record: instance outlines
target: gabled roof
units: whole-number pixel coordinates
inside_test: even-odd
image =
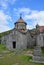
[[[39,26],[39,28],[40,32],[44,32],[44,26]]]

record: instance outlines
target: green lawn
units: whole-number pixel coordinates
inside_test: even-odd
[[[17,55],[14,53],[18,51],[19,52],[19,50],[12,50],[10,51],[5,48],[5,46],[2,45],[0,45],[1,47],[0,47],[0,53],[2,55],[2,57],[0,57],[0,65],[12,65],[16,63],[19,63],[19,65],[26,65],[27,64],[27,65],[44,65],[44,64],[41,63],[34,63],[29,61],[31,59],[33,58],[31,56],[26,56],[26,55],[24,55],[24,51],[26,52],[27,50],[23,50],[23,51],[21,51],[21,53]],[[28,49],[29,50],[29,49]],[[44,54],[43,55],[44,55]]]

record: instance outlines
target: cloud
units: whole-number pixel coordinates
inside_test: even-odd
[[[26,8],[22,7],[23,8],[19,8],[14,10],[15,12],[15,14],[16,12],[18,16],[21,12],[23,16],[23,18],[26,22],[27,20],[28,26],[27,28],[32,28],[36,26],[36,24],[39,24],[40,26],[44,25],[44,11],[32,10],[30,8]],[[31,24],[29,24],[30,21]]]
[[[17,8],[19,9],[14,8],[14,10],[15,14],[19,15],[20,13],[24,15],[28,14],[32,11],[28,8],[21,7],[23,8]]]
[[[6,9],[8,6],[7,2],[4,0],[0,0],[0,6],[4,9]]]
[[[19,13],[29,14],[30,10],[29,8],[19,8],[18,11],[19,9]]]
[[[30,29],[34,28],[36,25],[37,24],[41,25],[40,26],[44,25],[44,11],[32,10],[29,8],[25,8],[24,7],[20,8],[16,9],[18,8],[14,8],[14,13],[16,18],[19,17],[19,14],[22,13],[23,19],[27,22],[28,26],[27,24],[27,30],[28,28]],[[6,15],[1,9],[0,12],[0,29],[1,27],[0,32],[6,31],[12,28],[9,26],[10,22],[10,20],[11,22],[13,17],[15,19],[13,16],[12,19],[10,15]],[[10,13],[11,13],[11,12],[10,11]]]
[[[7,25],[9,25],[9,21],[11,21],[11,17],[8,15],[4,14],[4,13],[1,9],[0,12],[0,32],[2,32],[12,29]]]
[[[33,12],[32,10],[30,15],[25,15],[24,19],[25,18],[27,20],[31,19],[34,26],[38,23],[40,25],[44,25],[44,11],[38,11],[34,12],[36,11]]]
[[[27,25],[27,29],[32,29],[33,27],[31,25]]]
[[[17,0],[0,0],[0,5],[3,9],[7,9],[10,3],[12,6],[16,1]]]

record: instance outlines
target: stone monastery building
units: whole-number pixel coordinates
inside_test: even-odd
[[[26,28],[27,23],[23,20],[21,16],[19,17],[21,18],[17,19],[19,20],[14,23],[15,25],[14,29],[11,30],[9,34],[5,35],[1,38],[1,43],[5,44],[7,47],[7,48],[11,50],[12,49],[23,49],[32,47],[37,45],[37,44],[41,46],[42,47],[44,47],[44,35],[43,30],[44,32],[44,26],[39,26],[37,23],[36,28],[36,30],[35,30],[31,32],[29,32],[31,31]],[[33,32],[34,32],[34,33],[33,34]]]

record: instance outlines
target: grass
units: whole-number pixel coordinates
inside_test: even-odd
[[[30,57],[22,55],[16,55],[18,56],[14,55],[10,54],[12,55],[5,55],[4,58],[0,59],[0,65],[12,65],[16,63],[19,63],[19,65],[26,65],[24,64],[31,65],[44,65],[44,64],[36,63],[29,62],[29,60],[32,58],[29,56]]]
[[[0,44],[0,51],[5,50],[6,50],[6,46],[4,44]]]
[[[44,47],[40,48],[42,49],[42,54],[43,52],[42,56],[44,59]]]
[[[14,54],[8,55],[8,54],[3,57],[5,58],[0,58],[0,65],[12,65],[16,63],[19,63],[19,65],[26,65],[24,64],[31,65],[44,65],[44,64],[36,63],[29,62],[29,60],[33,57],[22,55],[23,54],[19,55],[12,55]]]
[[[20,54],[16,55],[15,56],[14,52],[20,52],[20,50],[10,50],[12,51],[7,50],[5,46],[6,45],[0,45],[0,53],[2,56],[2,58],[0,58],[0,65],[12,65],[16,63],[19,63],[19,65],[44,65],[44,64],[40,63],[35,63],[28,61],[32,59],[32,57],[31,56],[27,56],[23,54],[21,54],[25,51],[25,52],[29,50],[30,49],[27,50],[22,50]],[[3,52],[5,51],[9,51],[10,52]],[[44,53],[43,52],[43,54],[44,54]]]
[[[0,33],[0,38],[5,35],[9,34],[11,30],[10,30]]]
[[[41,48],[43,53],[44,53],[44,47]]]

